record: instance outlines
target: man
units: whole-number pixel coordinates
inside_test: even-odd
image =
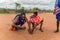
[[[57,24],[56,23],[57,27],[57,30],[54,32],[59,32],[59,27],[60,15],[60,0],[56,0],[55,8],[54,13],[55,15],[56,13]]]
[[[17,14],[14,19],[13,22],[11,30],[14,31],[20,29],[25,29],[27,28],[23,26],[27,20],[25,13],[20,13],[22,14]]]
[[[30,31],[28,32],[32,34],[37,25],[41,24],[39,29],[42,33],[44,31],[42,29],[43,19],[40,19],[42,18],[38,16],[38,12],[34,12],[32,16],[31,16],[28,24],[29,28],[28,31]],[[32,28],[31,30],[31,26],[32,24]]]

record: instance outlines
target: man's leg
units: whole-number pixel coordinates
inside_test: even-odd
[[[40,23],[40,29],[38,29],[42,32],[43,32],[42,27],[43,23],[43,19]]]
[[[54,32],[59,32],[59,21],[57,19],[57,30]]]
[[[28,30],[30,34],[32,34],[35,28],[34,25],[34,23],[28,22],[29,29]],[[32,24],[32,29],[31,27]]]
[[[25,25],[23,23],[22,25],[18,25],[19,27],[18,28],[23,30],[26,29]]]
[[[31,32],[32,34],[37,25],[34,24],[36,23],[32,23],[32,28]]]
[[[25,29],[27,28],[22,25],[18,24],[12,24],[12,29],[18,30],[19,29]]]
[[[30,34],[31,32],[31,22],[28,22],[28,28],[29,26],[28,31]]]
[[[59,21],[57,19],[57,31],[59,31]]]
[[[31,29],[31,22],[28,22],[28,28],[29,26],[28,31],[32,30]]]
[[[17,30],[17,26],[19,25],[13,24],[12,25],[11,31],[16,31]]]

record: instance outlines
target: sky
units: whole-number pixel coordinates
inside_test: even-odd
[[[54,9],[55,1],[57,0],[0,0],[0,8],[4,8],[15,9],[16,8],[15,3],[16,2],[20,3],[21,5],[22,6],[26,8],[27,9],[34,8],[32,7],[37,7],[41,9],[44,9],[49,10],[49,9],[53,10]]]

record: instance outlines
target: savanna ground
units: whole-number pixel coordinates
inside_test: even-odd
[[[39,15],[44,18],[44,22],[43,27],[44,32],[40,32],[39,30],[39,26],[37,27],[36,28],[34,32],[34,34],[32,34],[32,35],[28,33],[27,29],[28,29],[27,23],[25,24],[27,28],[26,30],[22,30],[11,32],[13,31],[10,31],[11,26],[12,22],[13,19],[16,14],[0,14],[0,40],[60,40],[60,32],[58,33],[54,33],[54,32],[56,28],[56,20],[55,15],[52,14],[54,13],[43,13],[39,14]],[[30,18],[28,17],[32,14],[27,14],[27,18]]]

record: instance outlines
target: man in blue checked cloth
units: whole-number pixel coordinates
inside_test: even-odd
[[[56,14],[57,24],[57,30],[54,32],[59,32],[59,27],[60,15],[60,0],[56,0],[55,7],[54,14]]]
[[[27,22],[26,14],[23,12],[18,14],[17,14],[14,19],[12,25],[11,31],[15,31],[19,29],[26,29],[26,27],[22,26],[26,23],[24,22]]]

